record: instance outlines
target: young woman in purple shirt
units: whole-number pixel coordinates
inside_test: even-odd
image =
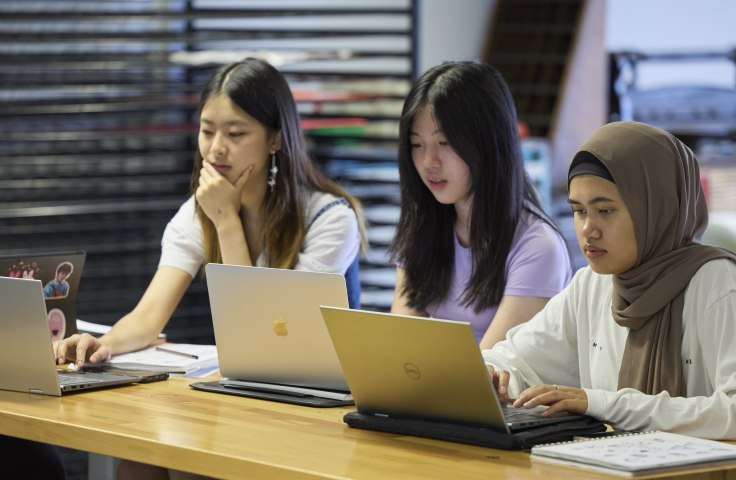
[[[401,215],[390,253],[397,266],[397,282],[391,313],[434,317],[471,323],[481,349],[490,348],[505,337],[509,329],[530,319],[570,282],[572,274],[569,252],[557,228],[542,211],[534,188],[524,168],[513,99],[503,77],[487,64],[472,62],[447,62],[430,69],[413,86],[404,104],[400,124],[399,164],[402,198]]]

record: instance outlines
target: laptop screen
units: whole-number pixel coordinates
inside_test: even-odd
[[[52,341],[60,340],[76,333],[76,314],[75,301],[86,256],[84,252],[61,252],[56,253],[28,255],[0,256],[0,276],[41,280],[42,283]]]

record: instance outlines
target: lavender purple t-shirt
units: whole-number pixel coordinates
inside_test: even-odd
[[[538,217],[525,209],[522,213],[506,263],[506,283],[503,296],[521,296],[551,298],[563,290],[571,280],[572,272],[566,244],[556,230]],[[427,312],[435,318],[467,322],[471,324],[478,344],[481,341],[496,314],[498,305],[476,314],[473,307],[464,307],[460,305],[464,290],[472,272],[472,258],[470,249],[461,246],[455,233],[455,259],[452,280],[448,295],[443,303],[428,306]]]

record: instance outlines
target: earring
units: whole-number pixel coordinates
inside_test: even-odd
[[[271,166],[270,170],[271,174],[269,178],[268,184],[270,187],[271,191],[273,191],[276,183],[276,177],[279,170],[276,166],[276,157],[275,152],[272,152]]]

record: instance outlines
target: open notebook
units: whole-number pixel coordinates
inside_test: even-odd
[[[114,356],[107,362],[96,365],[86,363],[86,367],[112,367],[123,370],[130,370],[152,372],[165,372],[171,375],[185,375],[189,377],[200,377],[214,373],[218,368],[218,359],[216,347],[212,345],[166,344],[167,350],[174,351],[198,357],[194,358],[174,354],[164,351],[160,351],[154,346],[138,351]]]
[[[736,445],[662,432],[645,432],[624,435],[536,446],[532,450],[532,459],[547,462],[589,469],[625,476],[634,476],[682,470],[689,468],[701,468],[736,463]]]

